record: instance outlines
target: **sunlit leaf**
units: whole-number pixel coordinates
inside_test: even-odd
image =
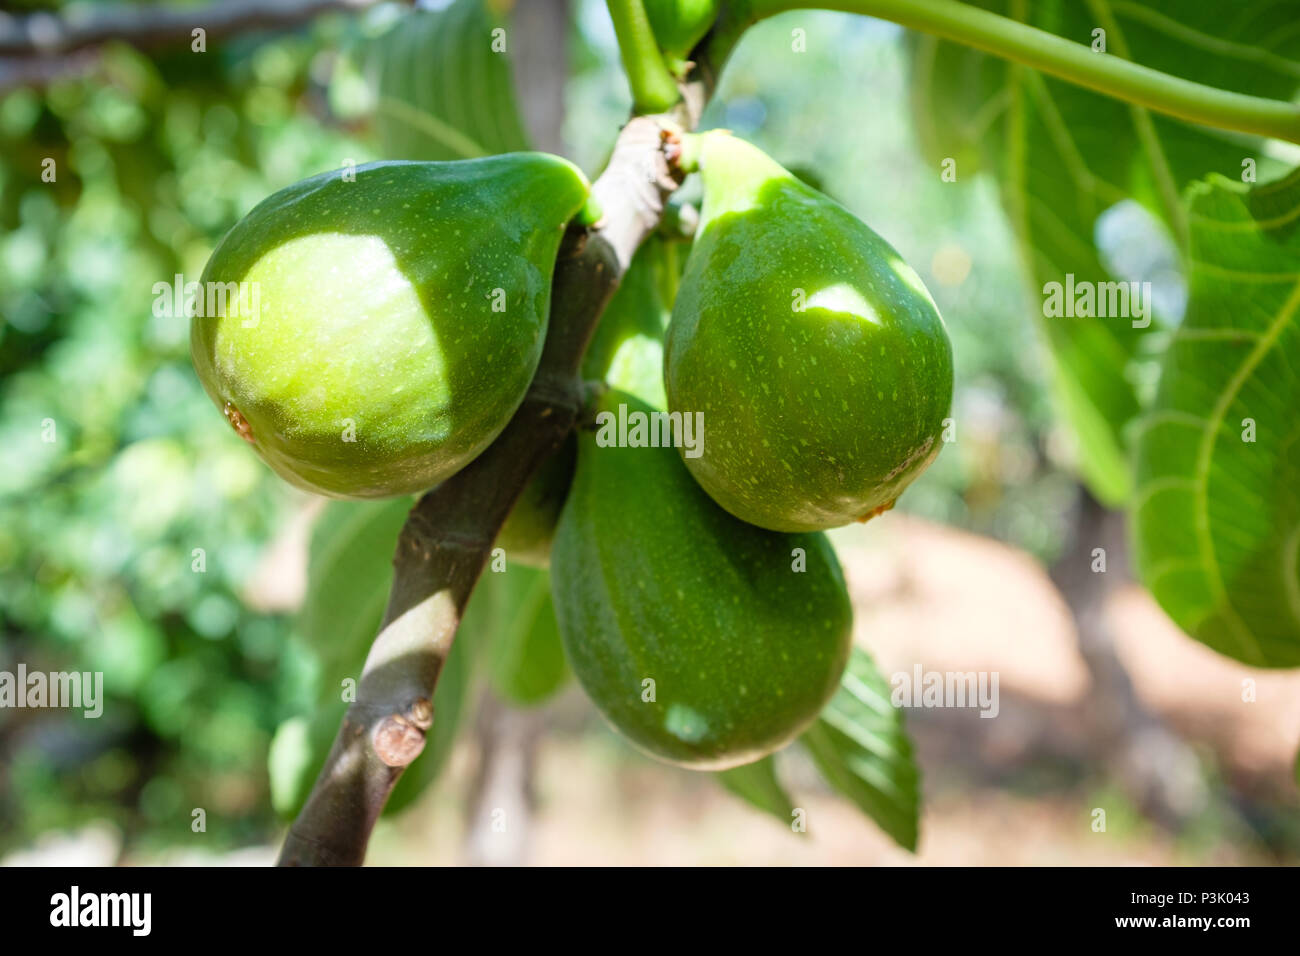
[[[1164,355],[1158,398],[1138,430],[1138,493],[1135,506],[1136,559],[1143,581],[1174,620],[1191,635],[1226,655],[1259,666],[1300,666],[1300,366],[1300,172],[1282,181],[1248,190],[1218,176],[1194,188],[1191,197],[1191,292],[1187,317]]]

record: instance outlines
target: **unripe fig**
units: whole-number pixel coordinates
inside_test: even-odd
[[[459,470],[498,436],[522,400],[538,364],[548,318],[552,270],[565,225],[587,202],[589,185],[580,170],[561,158],[539,153],[517,153],[457,162],[382,162],[319,175],[287,187],[256,206],[217,246],[203,274],[204,290],[227,284],[258,307],[194,316],[190,333],[194,364],[209,395],[238,431],[279,474],[298,486],[333,497],[376,498],[424,491]]]
[[[951,346],[938,310],[918,276],[888,243],[841,206],[799,180],[752,145],[720,130],[689,139],[686,154],[697,162],[705,188],[701,220],[675,305],[665,353],[665,379],[670,411],[704,412],[703,454],[685,461],[700,485],[730,513],[760,527],[782,531],[819,530],[867,519],[887,509],[938,454],[954,385]]]
[[[680,62],[706,33],[717,17],[720,0],[644,0],[645,10],[660,49],[674,62]]]
[[[552,591],[561,637],[575,675],[603,717],[638,747],[656,758],[697,770],[719,770],[751,762],[785,745],[813,721],[836,689],[850,649],[851,609],[838,563],[825,535],[772,533],[737,520],[717,506],[692,479],[673,448],[601,446],[594,431],[580,433],[578,466],[552,550]],[[612,389],[599,399],[597,411],[647,413],[655,410],[632,396]]]

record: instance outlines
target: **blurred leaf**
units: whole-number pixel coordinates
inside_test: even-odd
[[[378,85],[376,123],[385,158],[409,160],[454,160],[525,149],[529,146],[514,98],[508,54],[492,51],[493,31],[506,25],[483,0],[457,0],[441,11],[416,10],[399,19],[391,30],[374,40],[367,54],[368,71]]]
[[[914,762],[911,743],[905,732],[902,710],[890,704],[890,686],[867,653],[855,647],[841,681],[841,686],[812,727],[799,738],[831,787],[854,803],[901,846],[914,852],[917,846],[920,808],[919,770]]]
[[[337,679],[356,675],[374,637],[385,607],[392,578],[392,561],[400,530],[414,502],[410,497],[374,502],[330,502],[313,528],[308,567],[308,592],[300,614],[300,632],[321,656],[323,674],[332,694],[337,692]]]
[[[777,776],[774,758],[770,755],[761,760],[739,767],[717,773],[716,778],[726,789],[758,809],[772,815],[788,826],[792,822],[793,802],[781,784]]]
[[[1300,168],[1284,180],[1250,190],[1217,176],[1191,190],[1191,293],[1187,318],[1164,355],[1158,397],[1138,431],[1138,496],[1135,504],[1136,558],[1141,578],[1165,610],[1185,631],[1225,655],[1256,666],[1300,666],[1300,326]]]
[[[502,588],[497,599],[496,622],[489,653],[489,673],[494,691],[505,700],[520,706],[534,706],[553,696],[566,682],[570,675],[559,634],[551,599],[549,573],[515,563],[507,572],[489,577],[501,579]]]
[[[1237,174],[1259,141],[1170,119],[955,44],[926,36],[912,41],[913,112],[919,137],[929,158],[958,158],[958,177],[970,176],[977,164],[997,177],[1005,209],[1018,236],[1037,300],[1044,285],[1074,275],[1076,283],[1100,283],[1135,277],[1113,275],[1100,256],[1095,238],[1099,215],[1122,200],[1133,198],[1166,224],[1178,248],[1185,244],[1187,227],[1179,190],[1213,169]],[[1300,85],[1300,34],[1293,30],[1296,6],[1289,0],[1261,0],[1250,5],[1250,15],[1225,16],[1222,4],[1208,0],[1149,0],[1145,3],[1100,3],[1054,0],[1025,4],[1016,0],[981,0],[974,4],[1014,18],[1020,10],[1035,27],[1084,43],[1098,26],[1106,30],[1107,54],[1131,58],[1149,67],[1225,89],[1290,101]],[[1144,337],[1157,328],[1134,329],[1128,319],[1047,318],[1035,310],[1053,359],[1057,401],[1080,441],[1079,467],[1097,498],[1113,506],[1127,500],[1134,485],[1124,430],[1141,409],[1130,364],[1139,354]]]

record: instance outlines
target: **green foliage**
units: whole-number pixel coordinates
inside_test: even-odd
[[[723,508],[745,521],[777,531],[821,530],[868,518],[888,508],[938,454],[952,395],[952,351],[941,318],[918,276],[884,240],[840,206],[798,180],[756,148],[725,132],[715,131],[696,138],[705,198],[701,221],[674,309],[666,345],[665,378],[671,412],[703,416],[709,434],[701,455],[684,457],[692,475]]]
[[[388,32],[373,40],[363,55],[366,72],[377,89],[376,128],[384,155],[391,159],[426,160],[454,160],[522,150],[528,146],[514,97],[508,54],[492,45],[506,42],[505,24],[483,0],[457,0],[441,11],[416,11],[398,19]]]
[[[586,203],[588,185],[582,173],[567,161],[543,153],[515,153],[452,163],[382,163],[311,177],[264,200],[221,241],[203,274],[203,289],[240,287],[240,308],[214,314],[211,301],[192,321],[192,346],[196,369],[214,403],[278,473],[299,486],[334,497],[371,498],[413,493],[432,487],[471,461],[501,432],[521,402],[539,362],[549,314],[551,272],[566,222]]]
[[[1300,173],[1299,169],[1283,180],[1249,190],[1217,176],[1190,191],[1190,295],[1186,319],[1163,354],[1158,394],[1138,433],[1138,490],[1134,512],[1137,565],[1144,583],[1181,628],[1218,651],[1254,666],[1300,666],[1300,404],[1300,287],[1295,284],[1300,253]]]
[[[675,451],[667,447],[619,447],[582,433],[575,481],[559,523],[552,555],[553,596],[565,650],[579,682],[602,714],[640,748],[660,759],[698,769],[724,769],[750,762],[785,744],[811,721],[833,691],[847,656],[851,611],[838,563],[824,535],[782,535],[742,523],[716,506],[693,481]],[[598,402],[598,414],[646,414],[653,410],[632,396],[612,389]]]
[[[272,839],[274,823],[268,808],[265,751],[278,724],[308,699],[313,661],[289,641],[286,616],[248,601],[261,575],[260,557],[297,502],[213,413],[189,363],[186,318],[158,288],[179,273],[194,280],[219,235],[263,195],[366,149],[303,109],[313,57],[340,41],[337,21],[278,38],[228,43],[220,57],[145,56],[122,45],[105,48],[91,76],[66,76],[43,90],[18,89],[0,97],[0,437],[0,669],[103,670],[104,716],[88,721],[75,712],[0,709],[1,851],[49,830],[107,821],[125,836],[128,851],[152,852],[172,845],[209,851]],[[207,832],[195,835],[190,813],[195,806],[207,809]],[[55,181],[41,180],[45,159],[54,160]]]
[[[912,90],[918,134],[932,163],[958,157],[957,176],[968,177],[980,167],[997,177],[1003,204],[1016,232],[1033,285],[1035,320],[1052,353],[1056,398],[1079,440],[1079,466],[1093,493],[1112,507],[1126,502],[1133,491],[1132,459],[1125,431],[1141,412],[1140,365],[1150,332],[1178,318],[1167,306],[1147,328],[1135,328],[1129,317],[1073,318],[1044,316],[1037,291],[1072,274],[1076,284],[1150,278],[1122,272],[1134,263],[1114,263],[1098,243],[1099,217],[1120,201],[1134,199],[1161,221],[1179,251],[1187,242],[1188,224],[1178,193],[1210,170],[1238,173],[1257,146],[1218,131],[1185,124],[949,42],[922,35],[913,40]],[[1290,101],[1300,84],[1291,63],[1300,52],[1300,37],[1290,30],[1295,7],[1286,0],[1265,0],[1251,5],[1250,15],[1225,17],[1222,5],[1208,0],[1161,0],[1140,4],[1105,5],[1057,0],[1026,5],[1008,0],[979,0],[978,5],[1014,17],[1022,10],[1034,26],[1085,43],[1097,27],[1105,30],[1108,55],[1135,59],[1145,66],[1225,89]]]
[[[496,614],[488,648],[489,674],[494,691],[505,700],[520,706],[534,706],[549,699],[564,686],[570,675],[560,638],[550,591],[550,577],[545,571],[524,567],[515,567],[491,578],[501,578],[496,599]]]
[[[904,726],[902,710],[891,704],[889,684],[866,652],[855,647],[841,681],[841,686],[813,726],[800,739],[830,786],[854,803],[903,848],[914,851],[917,847],[921,798],[919,773]]]

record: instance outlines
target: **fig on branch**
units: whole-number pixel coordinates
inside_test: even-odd
[[[239,432],[278,473],[296,485],[333,497],[376,498],[424,491],[464,467],[496,437],[519,406],[537,367],[547,325],[553,266],[565,225],[588,201],[589,185],[580,170],[561,158],[539,153],[517,153],[456,162],[381,162],[319,175],[287,187],[260,203],[221,240],[203,272],[203,290],[225,290],[226,309],[197,309],[190,328],[193,361],[206,391]]]
[[[714,504],[693,481],[673,448],[601,446],[594,431],[579,436],[579,457],[573,485],[558,526],[552,554],[552,590],[561,637],[575,675],[604,718],[642,750],[662,760],[699,770],[719,770],[751,762],[785,745],[814,720],[836,689],[850,649],[851,608],[839,566],[824,534],[776,534],[739,521]],[[599,411],[649,414],[655,410],[627,393],[610,390],[596,403]]]
[[[918,276],[888,243],[841,206],[799,180],[753,146],[721,130],[687,139],[685,156],[701,170],[704,197],[701,220],[675,305],[665,350],[665,379],[670,411],[703,412],[705,435],[702,455],[685,461],[700,485],[730,513],[760,527],[782,531],[820,530],[866,519],[891,507],[900,493],[937,456],[954,386],[951,346],[937,308]]]
[[[718,15],[719,0],[644,0],[645,10],[657,43],[662,51],[666,54],[674,67],[678,67],[698,42],[707,32]]]

